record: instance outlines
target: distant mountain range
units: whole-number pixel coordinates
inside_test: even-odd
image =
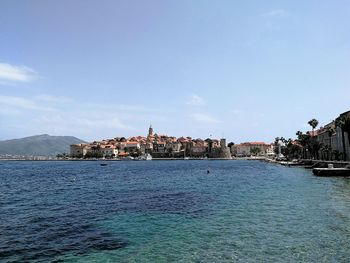
[[[70,144],[84,143],[84,141],[75,137],[71,136],[51,136],[47,134],[37,135],[18,139],[14,139],[10,140],[0,141],[0,154],[18,155],[35,156],[54,156],[61,153],[70,153]]]

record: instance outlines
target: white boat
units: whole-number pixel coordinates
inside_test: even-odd
[[[133,160],[136,158],[129,156],[126,157],[121,160],[129,161]]]
[[[138,157],[138,161],[139,160],[151,161],[152,160],[152,156],[148,153],[149,154],[140,155],[142,156]]]

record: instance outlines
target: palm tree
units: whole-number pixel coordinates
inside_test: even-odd
[[[343,152],[343,156],[345,162],[347,159],[346,149],[345,140],[345,132],[346,126],[348,121],[345,119],[349,119],[347,118],[348,117],[342,116],[337,119],[336,120],[336,126],[340,128],[342,133],[342,138]]]
[[[300,131],[297,131],[296,134],[298,137],[298,142],[300,146],[301,144],[302,150],[302,158],[305,159],[307,158],[306,154],[307,138],[309,137],[308,134],[304,134]]]
[[[312,132],[308,147],[313,158],[314,156],[315,158],[315,152],[316,154],[318,156],[318,152],[316,153],[315,151],[315,147],[314,146],[318,144],[315,141],[315,137],[314,139],[315,133],[314,135],[314,130],[318,125],[318,120],[314,119],[311,119],[308,123],[312,128]]]
[[[339,161],[342,154],[340,151],[336,150],[335,149],[332,153],[332,155],[334,155],[335,160]]]
[[[347,133],[348,137],[348,143],[350,147],[350,116],[346,116],[344,122],[344,131]]]
[[[310,148],[311,137],[309,133],[305,133],[307,134],[302,134],[301,138],[300,143],[303,147],[304,149],[304,157],[305,159],[308,158],[307,154],[308,148]]]
[[[332,150],[331,146],[327,145],[324,146],[324,147],[327,158],[327,160],[332,160]]]
[[[320,148],[321,154],[321,160],[325,160],[326,159],[325,154],[327,151],[327,149],[328,145],[322,145],[321,150]]]
[[[318,120],[314,119],[310,120],[308,123],[312,128],[312,136],[314,136],[314,130],[318,125],[319,124]]]
[[[300,157],[305,158],[304,152],[305,152],[304,146],[302,145],[302,141],[303,133],[300,131],[298,131],[296,132],[298,144],[301,146],[302,150],[302,156]]]
[[[318,140],[314,140],[313,147],[314,156],[315,156],[318,161],[320,159],[319,156],[320,149],[324,146],[324,144],[319,142]]]
[[[335,129],[333,125],[331,127],[330,125],[327,129],[327,131],[329,138],[330,143],[329,144],[330,151],[329,152],[331,153],[330,155],[330,159],[332,159],[332,152],[331,150],[332,146],[332,137],[335,132]]]

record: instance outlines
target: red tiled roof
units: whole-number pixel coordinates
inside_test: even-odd
[[[181,137],[177,139],[179,140],[178,141],[182,142],[186,142],[189,140],[183,137]]]
[[[322,133],[322,131],[320,128],[319,130],[309,131],[308,130],[308,134],[312,137],[316,136],[321,133]]]
[[[127,145],[135,145],[140,144],[136,141],[132,141],[134,142],[126,142]]]
[[[100,148],[109,148],[114,149],[117,147],[114,145],[106,145]]]
[[[269,145],[264,142],[245,142],[240,144],[239,145],[247,146],[258,145]]]

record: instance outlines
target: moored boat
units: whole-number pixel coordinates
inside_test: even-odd
[[[148,153],[148,154],[141,155],[141,156],[137,158],[137,160],[141,160],[150,161],[152,160],[152,156]]]
[[[130,161],[135,160],[135,158],[130,156],[127,156],[122,159],[122,160],[126,161]]]
[[[313,170],[313,174],[317,176],[350,176],[350,169],[346,167],[344,168],[314,168]]]

